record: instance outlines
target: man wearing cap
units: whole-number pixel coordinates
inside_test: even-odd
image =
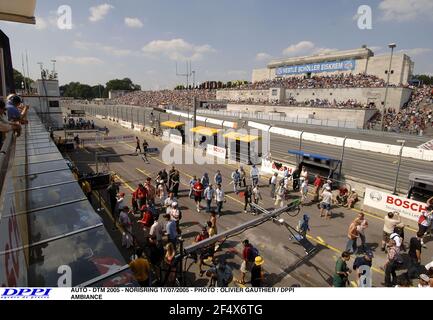
[[[359,256],[355,258],[355,260],[353,264],[353,270],[357,272],[358,286],[361,287],[370,287],[371,285],[371,276],[370,279],[366,278],[367,282],[361,283],[361,276],[364,275],[368,276],[369,275],[364,273],[364,272],[366,268],[371,268],[372,266],[373,252],[369,251],[366,251],[363,256]]]
[[[18,95],[12,94],[13,95],[9,95],[7,101],[6,106],[7,116],[9,121],[18,121],[23,124],[26,124],[27,122],[25,119],[27,115],[28,110],[29,106],[23,106],[22,104],[22,100]]]
[[[328,220],[331,216],[330,209],[331,211],[332,199],[332,195],[331,188],[330,186],[326,186],[325,190],[322,193],[322,200],[320,204],[320,209],[321,207],[320,213],[320,217],[324,217]]]
[[[5,133],[11,131],[9,130],[13,130],[15,131],[19,134],[21,130],[21,127],[19,123],[17,122],[10,122],[3,118],[4,113],[5,115],[6,110],[6,106],[2,99],[1,101],[0,99],[0,132],[4,132]],[[0,145],[1,143],[1,135],[0,137]]]
[[[207,271],[206,275],[211,278],[211,283],[209,286],[213,286],[211,285],[216,282],[216,286],[219,287],[228,287],[231,282],[232,282],[233,278],[233,272],[231,268],[227,264],[224,258],[220,258],[218,264]]]
[[[251,283],[252,287],[261,287],[263,282],[264,274],[263,275],[262,265],[264,264],[264,260],[261,256],[257,256],[254,261],[254,264],[251,270]]]

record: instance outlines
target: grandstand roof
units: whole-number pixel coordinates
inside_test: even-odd
[[[347,50],[341,51],[337,51],[321,54],[306,56],[279,59],[271,61],[268,65],[268,68],[274,68],[286,66],[303,64],[308,63],[313,63],[329,61],[348,59],[362,59],[374,56],[374,54],[371,49],[365,48],[361,48],[357,49]]]

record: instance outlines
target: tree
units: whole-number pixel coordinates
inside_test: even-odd
[[[13,70],[13,75],[16,89],[24,89],[23,84],[26,83],[26,86],[29,87],[31,83],[35,82],[31,79],[27,77],[24,77],[18,70],[14,69]]]
[[[92,99],[98,97],[93,95],[92,87],[86,84],[82,84],[78,82],[72,82],[70,83],[59,87],[62,96],[68,97],[72,97],[78,99]]]
[[[433,85],[433,76],[427,75],[417,75],[415,76],[414,77],[414,78],[420,80],[423,84],[428,85]]]
[[[112,90],[127,90],[134,91],[141,90],[141,86],[133,83],[131,79],[127,78],[123,78],[125,79],[114,79],[107,82],[104,94],[106,96],[108,96],[108,92]]]
[[[108,98],[108,96],[105,96],[105,87],[103,85],[99,84],[100,85],[92,86],[92,96],[95,98]]]

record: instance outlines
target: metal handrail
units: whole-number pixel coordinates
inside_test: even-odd
[[[10,154],[15,138],[14,132],[8,132],[5,137],[2,147],[0,151],[0,186],[4,186],[4,180],[7,172],[8,162]]]

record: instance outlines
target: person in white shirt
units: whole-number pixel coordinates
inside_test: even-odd
[[[175,201],[177,204],[177,200],[174,196],[174,193],[170,192],[169,195],[169,196],[164,202],[164,206],[166,209],[166,213],[168,213],[169,214],[171,210],[172,205]]]
[[[306,179],[303,177],[301,177],[300,180],[301,184],[301,188],[300,188],[302,200],[301,201],[302,204],[305,204],[308,198],[308,179]]]
[[[252,180],[252,184],[254,188],[257,184],[258,185],[259,180],[259,176],[260,176],[258,168],[254,165],[253,164],[251,171],[250,170],[250,175]]]
[[[302,170],[300,176],[301,177],[308,181],[308,172],[306,167],[304,166],[303,165]]]
[[[160,205],[163,206],[164,206],[164,203],[167,197],[167,189],[165,183],[161,180],[158,185],[157,190],[157,195],[160,201]]]
[[[321,207],[320,214],[321,214],[320,217],[325,217],[326,219],[330,219],[331,215],[331,211],[330,213],[332,202],[332,196],[331,187],[327,186],[323,192],[322,193],[322,200],[320,204],[320,209]]]
[[[279,207],[284,207],[284,203],[285,199],[286,189],[284,186],[284,185],[283,181],[280,181],[279,185],[276,191],[276,199],[274,204],[276,207],[281,206]]]
[[[215,190],[215,196],[216,206],[217,204],[216,212],[219,218],[221,216],[221,212],[222,210],[223,204],[225,201],[225,194],[221,187],[221,184],[218,184]]]
[[[271,186],[270,194],[271,198],[275,198],[276,184],[277,186],[278,177],[278,173],[274,173],[270,180],[270,188]]]
[[[126,205],[124,199],[125,195],[126,194],[122,192],[117,195],[117,204],[116,202],[117,211],[120,215],[120,213]]]
[[[155,221],[154,222],[150,229],[149,234],[149,236],[154,237],[159,247],[162,247],[163,242],[162,241],[164,233],[164,229],[162,224],[159,222],[157,218],[153,220]]]

